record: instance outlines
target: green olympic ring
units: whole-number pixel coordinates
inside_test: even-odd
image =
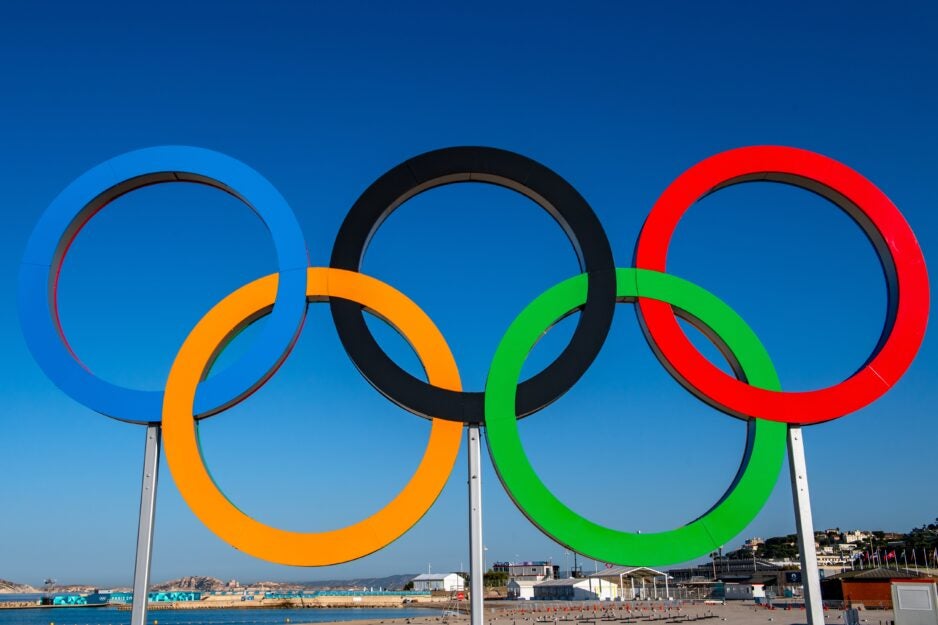
[[[557,542],[592,559],[623,564],[667,565],[690,560],[713,550],[735,537],[753,520],[770,496],[778,477],[786,451],[787,424],[761,419],[749,419],[746,451],[736,477],[723,497],[706,513],[682,527],[658,533],[630,533],[601,526],[577,514],[558,499],[541,481],[527,458],[520,440],[515,412],[516,390],[524,362],[536,342],[549,328],[586,302],[588,274],[580,274],[549,289],[526,307],[512,323],[498,347],[488,375],[485,394],[485,420],[488,445],[495,469],[507,492],[532,523]],[[617,268],[617,301],[633,301],[639,296],[667,302],[724,346],[748,384],[768,390],[781,390],[779,380],[767,352],[751,328],[723,301],[700,287],[672,275],[645,270]]]

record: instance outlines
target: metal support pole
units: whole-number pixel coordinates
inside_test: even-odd
[[[145,625],[147,616],[147,605],[155,510],[156,495],[161,443],[161,428],[159,424],[149,424],[147,428],[139,514],[135,567],[134,575],[131,625]]]
[[[808,625],[824,625],[824,617],[820,586],[820,581],[814,535],[802,431],[800,426],[790,425],[788,435],[788,445],[791,482],[795,513],[796,525],[802,572],[802,579],[805,604]]]
[[[481,456],[480,427],[476,425],[468,425],[469,495],[469,525],[470,575],[470,595],[471,625],[483,625],[483,564],[482,515]]]
[[[471,625],[482,625],[482,583],[485,573],[482,569],[482,560],[485,556],[482,544],[482,444],[478,425],[469,425],[469,607],[471,611]]]

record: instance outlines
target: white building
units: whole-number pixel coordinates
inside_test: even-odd
[[[559,578],[559,566],[555,565],[549,561],[525,561],[523,562],[495,562],[492,567],[493,572],[503,572],[508,574],[509,579],[540,581]]]
[[[756,583],[752,584],[746,583],[729,583],[724,583],[725,595],[726,600],[758,600],[764,600],[766,597],[765,584],[761,583]]]
[[[514,599],[529,600],[534,598],[534,586],[540,582],[532,580],[523,580],[511,579],[507,585],[507,595],[508,599]]]
[[[759,537],[753,537],[746,540],[743,544],[743,548],[755,551],[759,546],[764,545],[765,542],[763,538]]]
[[[858,530],[854,530],[852,531],[844,532],[843,536],[846,543],[859,543],[864,541],[868,539],[871,535],[870,533]]]
[[[577,578],[553,580],[548,580],[536,583],[533,588],[534,592],[533,598],[537,600],[611,600],[618,596],[618,587],[607,580],[590,577],[586,578]]]
[[[607,583],[614,589],[611,594],[612,598],[618,597],[622,600],[638,599],[642,600],[655,599],[666,599],[670,597],[669,575],[665,572],[647,567],[614,566],[599,571],[589,576],[590,579],[601,580]]]
[[[461,591],[465,590],[465,581],[463,577],[455,573],[432,574],[428,573],[419,575],[412,579],[414,590],[426,592],[433,591]]]

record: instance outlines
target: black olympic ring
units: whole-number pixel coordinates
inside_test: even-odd
[[[611,326],[616,300],[616,276],[611,247],[599,220],[585,199],[561,176],[536,161],[509,151],[487,147],[453,147],[428,152],[409,159],[388,171],[367,188],[351,208],[337,234],[329,267],[358,272],[371,238],[386,218],[407,200],[429,189],[460,182],[483,182],[511,189],[531,199],[549,213],[564,230],[576,252],[582,272],[589,275],[587,296],[570,342],[556,359],[542,371],[519,385],[516,408],[519,419],[549,405],[568,391],[591,365],[602,347]],[[389,400],[418,415],[480,425],[484,422],[484,393],[451,391],[430,385],[404,371],[380,347],[366,324],[361,304],[333,297],[329,303],[338,335],[347,353],[364,378]]]

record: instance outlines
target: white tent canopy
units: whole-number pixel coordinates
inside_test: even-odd
[[[619,596],[623,598],[629,597],[643,599],[652,598],[659,599],[658,590],[659,583],[663,583],[663,598],[667,599],[669,595],[669,577],[667,573],[648,567],[639,567],[617,566],[604,569],[588,576],[601,579],[617,584],[619,591]],[[647,585],[651,586],[651,593],[647,592]],[[626,593],[626,583],[630,589]]]

